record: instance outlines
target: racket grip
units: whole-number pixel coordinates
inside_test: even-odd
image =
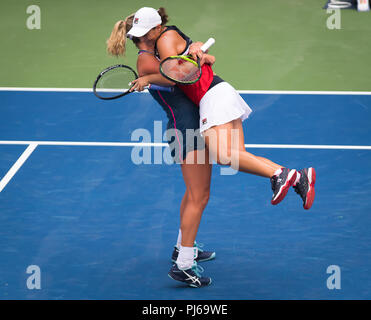
[[[172,87],[161,86],[153,84],[151,84],[147,86],[146,89],[158,90],[160,91],[173,92],[174,90],[174,88]]]
[[[209,38],[206,43],[203,44],[200,49],[204,52],[205,52],[215,43],[215,39],[213,38]]]

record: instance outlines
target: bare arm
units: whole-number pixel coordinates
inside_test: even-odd
[[[153,73],[155,74],[150,74],[140,77],[132,82],[133,86],[131,87],[130,91],[143,91],[147,85],[148,86],[150,84],[154,84],[162,86],[167,86],[167,87],[176,85],[175,84],[175,83],[165,78],[159,73]]]
[[[177,32],[173,31],[171,31],[164,33],[157,41],[157,47],[158,51],[161,61],[165,59],[170,56],[174,56],[179,54],[185,49],[186,43],[186,42]]]
[[[137,61],[137,68],[139,76],[140,77],[150,74],[155,73],[157,73],[159,69],[159,61],[151,54],[146,53],[139,55]]]
[[[204,63],[211,65],[213,65],[214,64],[216,59],[215,58],[213,55],[205,54],[204,53],[201,59],[200,63],[201,67]]]
[[[149,54],[143,54],[138,57],[137,63],[137,67],[139,78],[133,81],[133,85],[130,91],[142,91],[147,85],[151,84],[155,84],[163,86],[173,86],[174,83],[163,77],[159,72],[159,61],[153,56]]]

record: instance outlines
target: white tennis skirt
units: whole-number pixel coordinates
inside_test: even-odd
[[[199,105],[200,109],[200,131],[201,133],[211,127],[227,123],[239,118],[243,121],[248,118],[252,110],[233,87],[228,82],[221,82],[209,90],[206,93],[201,100]]]

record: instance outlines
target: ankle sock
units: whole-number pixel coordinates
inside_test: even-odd
[[[181,245],[181,240],[182,236],[181,229],[179,229],[179,230],[176,246],[179,250]]]
[[[279,176],[282,172],[282,168],[280,168],[275,171],[273,176]]]
[[[179,251],[179,253],[176,262],[177,265],[180,270],[185,270],[191,268],[193,264],[194,259],[197,258],[197,247],[188,247],[180,246]]]

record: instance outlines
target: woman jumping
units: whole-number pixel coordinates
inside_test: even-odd
[[[283,200],[291,186],[295,187],[296,192],[302,197],[304,209],[310,209],[314,200],[315,169],[310,167],[303,169],[298,172],[294,169],[289,169],[275,163],[268,159],[247,152],[244,145],[244,137],[242,123],[251,114],[251,109],[232,86],[213,73],[210,63],[203,63],[202,68],[202,76],[196,83],[188,85],[177,85],[200,109],[200,131],[205,138],[210,154],[217,163],[231,166],[240,171],[270,178],[273,194],[271,202],[274,206]],[[154,9],[145,7],[136,12],[132,29],[128,32],[128,36],[140,38],[143,43],[154,43],[153,49],[156,56],[161,61],[171,56],[188,54],[191,40],[175,26],[164,26],[159,19],[159,13]],[[144,76],[134,81],[133,90],[141,90],[150,83],[163,84],[163,78],[158,72],[157,75],[150,75]],[[147,21],[158,22],[156,26],[149,29],[143,28]],[[203,56],[201,49],[196,54]],[[209,61],[211,56],[206,55]]]

